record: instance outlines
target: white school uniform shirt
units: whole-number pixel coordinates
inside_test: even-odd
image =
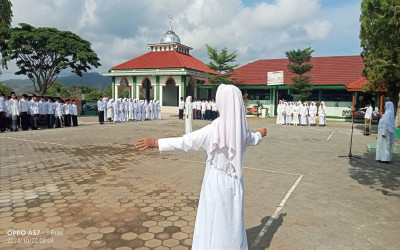
[[[39,103],[34,101],[31,101],[30,104],[30,114],[33,115],[39,114]]]
[[[6,107],[5,100],[4,96],[0,96],[0,112],[6,112]]]
[[[371,119],[372,117],[372,108],[373,107],[369,106],[366,111],[365,114],[364,119]]]
[[[196,108],[197,110],[201,110],[201,102],[198,101],[196,104]]]
[[[29,106],[27,101],[23,99],[20,99],[19,102],[19,108],[20,112],[28,112],[29,110]]]
[[[206,104],[207,103],[203,102],[201,104],[201,109],[202,113],[205,113],[206,109]]]
[[[52,115],[54,115],[55,111],[55,106],[53,102],[47,102],[47,114]]]
[[[20,112],[19,111],[19,103],[17,99],[10,99],[8,102],[8,111],[11,116],[19,116]]]
[[[63,115],[62,108],[62,104],[58,102],[55,102],[54,104],[55,112],[55,116],[57,117],[61,117]]]
[[[211,102],[206,102],[206,110],[211,110],[212,108]]]
[[[9,117],[9,115],[8,102],[10,101],[6,100],[5,103],[5,107],[6,117]]]
[[[71,114],[70,105],[71,104],[64,104],[63,107],[63,111],[64,115],[68,115]]]
[[[185,103],[182,99],[179,103],[179,109],[184,109],[185,105]]]
[[[41,115],[45,115],[47,112],[46,107],[46,103],[41,101],[38,102],[39,114]]]
[[[212,102],[211,105],[212,111],[217,111],[217,107],[216,103]]]
[[[76,115],[78,115],[77,110],[77,106],[74,104],[73,103],[70,107],[71,116],[72,115],[78,116]]]
[[[98,111],[104,111],[104,102],[99,100],[97,103],[98,109]]]

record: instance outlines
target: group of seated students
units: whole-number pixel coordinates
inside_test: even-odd
[[[69,99],[63,100],[60,98],[47,97],[43,96],[39,97],[34,94],[30,98],[26,93],[19,97],[13,91],[9,96],[5,96],[0,90],[0,132],[3,133],[8,129],[14,133],[20,129],[25,130],[33,129],[32,130],[51,128],[56,128],[78,126],[78,118],[77,120],[78,110],[75,101]]]

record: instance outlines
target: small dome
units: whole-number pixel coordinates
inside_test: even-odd
[[[177,43],[181,44],[180,39],[176,33],[172,30],[172,25],[170,25],[169,29],[162,37],[160,41],[160,43]]]

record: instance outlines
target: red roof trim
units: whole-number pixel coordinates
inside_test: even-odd
[[[184,68],[191,69],[203,72],[215,74],[220,74],[220,73],[211,69],[205,64],[199,60],[188,54],[181,53],[174,50],[170,51],[155,51],[149,52],[138,57],[115,66],[110,69],[114,70],[135,69],[146,69],[169,68]]]

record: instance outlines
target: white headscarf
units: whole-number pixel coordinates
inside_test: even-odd
[[[395,133],[396,125],[395,127],[394,110],[394,106],[392,102],[389,101],[385,103],[385,112],[382,116],[379,122],[378,127],[379,128],[383,128],[387,130],[392,133]],[[395,140],[395,136],[393,136],[394,141],[392,142],[393,144]]]
[[[222,84],[217,88],[216,98],[216,102],[220,115],[220,116],[212,122],[211,127],[210,145],[207,151],[208,157],[207,161],[211,161],[214,157],[217,149],[228,149],[228,155],[231,166],[233,167],[237,177],[240,179],[242,175],[242,162],[243,164],[242,153],[246,150],[247,144],[247,139],[250,132],[247,125],[246,114],[241,91],[236,86]]]

